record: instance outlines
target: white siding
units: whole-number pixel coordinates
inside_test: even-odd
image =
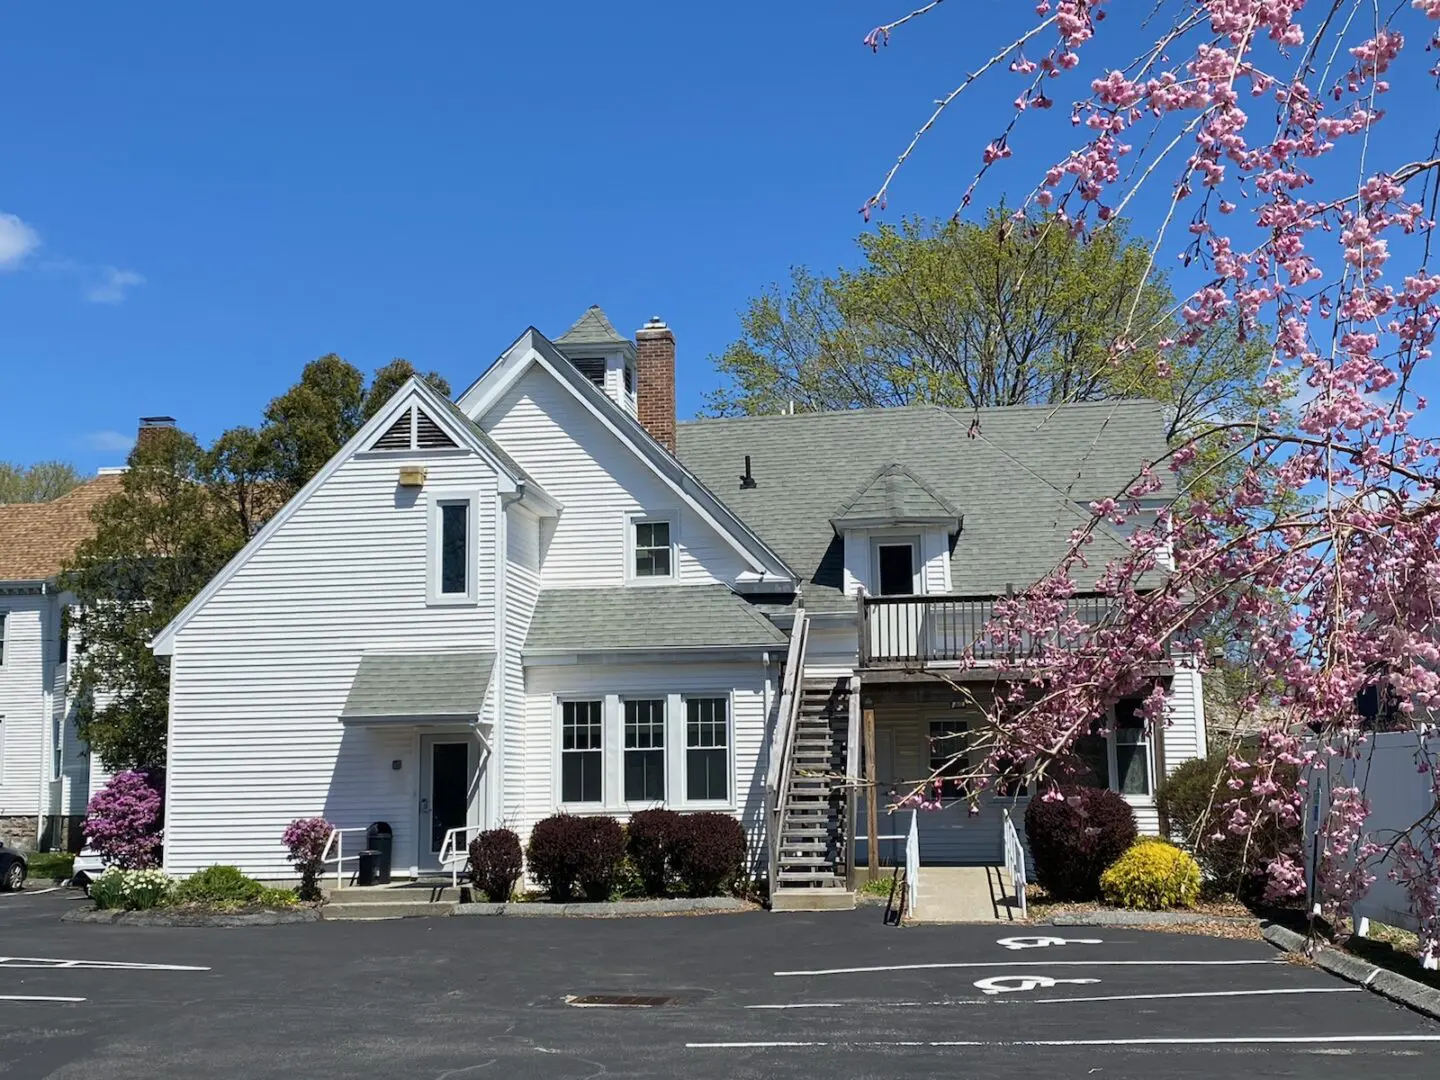
[[[1168,775],[1181,764],[1196,757],[1204,757],[1207,751],[1202,692],[1202,675],[1192,666],[1185,666],[1175,672],[1171,685],[1167,713],[1167,724],[1163,734],[1164,774]]]
[[[0,670],[0,817],[36,816],[42,812],[42,797],[48,778],[45,745],[49,723],[45,678],[46,641],[45,636],[51,602],[46,596],[0,596],[0,611],[7,612],[4,630],[4,652]]]
[[[731,705],[731,736],[733,743],[730,806],[703,809],[725,809],[739,816],[754,844],[758,842],[763,814],[765,747],[776,703],[775,664],[767,669],[758,659],[744,663],[539,666],[528,669],[525,809],[514,825],[525,837],[535,822],[559,810],[556,700],[563,697],[607,697],[607,726],[605,731],[606,803],[594,810],[626,818],[627,809],[618,786],[621,747],[618,724],[612,720],[616,696],[661,696],[679,694],[729,695]],[[682,780],[671,767],[667,779],[667,804],[685,808],[673,801],[680,793]],[[671,713],[667,734],[684,732],[683,718]]]
[[[322,814],[342,827],[386,820],[395,830],[395,866],[408,866],[415,852],[418,731],[346,727],[337,719],[364,651],[430,651],[494,648],[496,478],[487,463],[475,456],[444,455],[427,461],[426,491],[472,491],[477,499],[478,603],[472,606],[427,606],[427,495],[396,487],[396,459],[384,456],[356,457],[345,463],[288,518],[178,634],[172,665],[165,869],[180,875],[223,860],[268,879],[290,875],[280,835],[293,818]]]
[[[501,821],[508,824],[524,816],[527,731],[525,699],[526,690],[522,651],[540,589],[539,564],[539,519],[516,505],[507,512],[505,583],[505,616],[503,670],[505,707],[503,742],[503,777]]]
[[[807,679],[825,679],[832,680],[853,675],[858,659],[857,638],[853,624],[838,625],[828,620],[811,622],[807,643],[804,674]]]
[[[677,582],[701,584],[732,582],[747,567],[739,554],[705,522],[621,440],[545,370],[532,367],[478,422],[564,507],[557,525],[547,528],[541,581],[545,588],[619,586],[626,582],[627,519],[636,513],[670,518],[678,547]]]

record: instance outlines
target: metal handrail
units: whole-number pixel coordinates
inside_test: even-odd
[[[456,840],[457,836],[463,836],[473,831],[483,831],[484,825],[468,825],[450,829],[446,832],[439,855],[439,861],[443,872],[448,865],[452,874],[452,886],[458,888],[458,880],[461,865],[469,859],[468,844],[457,847]]]
[[[359,853],[351,856],[343,855],[343,834],[350,832],[368,833],[368,827],[354,827],[344,828],[332,827],[323,850],[321,858],[322,865],[334,861],[336,865],[336,882],[335,887],[337,891],[343,888],[343,863],[347,858],[359,860]],[[332,860],[330,853],[333,846],[336,853]]]
[[[1002,808],[1002,822],[1005,864],[1010,874],[1020,908],[1021,918],[1027,918],[1026,887],[1027,883],[1025,853],[1009,811]]]
[[[919,837],[918,828],[918,808],[911,811],[911,820],[906,840],[906,910],[913,919],[918,896],[918,884],[920,869]]]
[[[789,787],[789,764],[799,712],[803,699],[802,693],[804,660],[809,628],[808,616],[803,608],[798,608],[792,626],[775,728],[770,747],[767,767],[765,824],[768,831],[768,882],[772,890],[778,887],[779,858],[783,815]]]

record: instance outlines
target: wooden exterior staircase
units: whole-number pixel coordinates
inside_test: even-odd
[[[804,648],[808,631],[803,615],[796,619],[772,747],[767,795],[767,827],[770,831],[770,898],[772,911],[852,908],[856,899],[847,884],[854,816],[853,786],[845,782],[855,731],[851,679],[804,679],[803,674]]]

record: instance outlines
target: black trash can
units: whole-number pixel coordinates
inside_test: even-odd
[[[388,884],[391,880],[393,841],[393,832],[388,823],[381,821],[372,824],[367,831],[366,848],[378,854],[376,866],[376,883]]]
[[[372,886],[376,884],[377,870],[381,852],[374,850],[364,850],[358,854],[357,886]]]

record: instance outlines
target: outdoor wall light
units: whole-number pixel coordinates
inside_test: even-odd
[[[391,765],[392,770],[397,771],[401,770],[402,766],[402,759],[393,759]]]

